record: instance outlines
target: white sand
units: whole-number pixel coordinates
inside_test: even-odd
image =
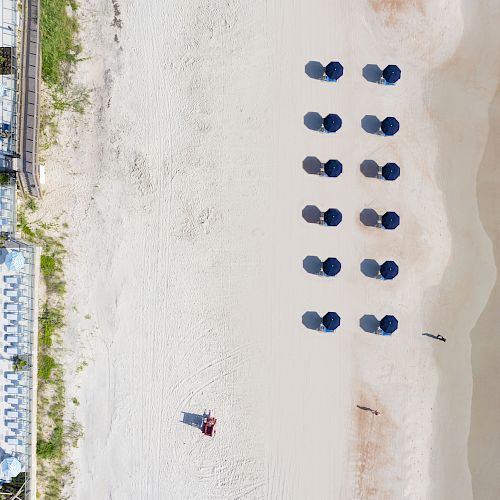
[[[446,64],[459,45],[464,25],[459,1],[422,2],[308,2],[176,1],[150,0],[146,13],[131,1],[114,7],[106,0],[82,1],[84,45],[92,59],[79,65],[78,79],[94,89],[92,107],[85,117],[68,118],[62,125],[63,139],[48,162],[47,205],[52,212],[63,209],[69,225],[68,364],[73,391],[81,402],[77,410],[86,432],[75,457],[78,470],[72,498],[281,499],[426,498],[443,483],[462,495],[448,498],[472,497],[466,450],[469,413],[459,413],[447,436],[461,452],[445,457],[452,476],[439,477],[440,464],[432,460],[447,446],[433,434],[437,424],[446,436],[445,415],[433,413],[440,371],[455,367],[462,406],[470,409],[471,373],[466,330],[455,345],[445,320],[430,315],[434,304],[424,303],[428,290],[439,285],[452,251],[448,217],[436,173],[443,158],[437,134],[447,110],[432,105],[429,89],[435,82],[432,70]],[[366,82],[361,75],[364,64],[398,63],[403,69],[403,80],[392,89]],[[303,68],[309,60],[327,62],[333,58],[342,61],[347,72],[336,86],[308,79]],[[337,280],[325,281],[304,272],[301,261],[308,255],[339,257],[344,267]],[[343,323],[336,335],[319,335],[300,324],[303,312],[337,310]],[[365,208],[398,211],[403,222],[397,231],[383,232],[361,226],[358,213]],[[399,162],[403,174],[397,183],[382,183],[362,176],[358,167],[364,159]],[[384,284],[361,275],[360,262],[365,258],[397,260],[401,270],[399,279]],[[302,117],[311,111],[339,113],[345,124],[336,136],[324,136],[305,129]],[[342,160],[345,173],[335,181],[305,174],[301,162],[308,155]],[[391,339],[362,332],[358,319],[365,314],[381,315],[395,313],[401,327]],[[341,208],[345,219],[336,230],[305,223],[300,214],[306,205]],[[368,135],[359,127],[362,116],[398,116],[402,131],[393,139]],[[220,424],[214,441],[180,421],[182,411],[197,414],[214,407]],[[457,357],[437,366],[433,352],[452,345]],[[446,346],[421,336],[424,330],[449,336]],[[378,418],[356,409],[356,403],[379,409]],[[82,358],[90,364],[81,374],[71,373]],[[488,247],[486,234],[478,230],[478,248]],[[443,304],[442,318],[450,317],[455,305]],[[481,310],[477,306],[468,317],[472,325]]]

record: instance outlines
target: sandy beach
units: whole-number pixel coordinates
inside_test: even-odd
[[[80,63],[74,79],[91,89],[91,104],[85,116],[66,115],[60,124],[61,140],[46,159],[47,181],[43,210],[68,222],[68,322],[65,347],[69,399],[76,396],[81,404],[73,409],[86,434],[75,452],[75,478],[70,498],[281,499],[495,499],[499,491],[498,413],[500,402],[494,382],[500,363],[500,342],[495,337],[498,321],[498,169],[496,165],[499,120],[498,7],[491,2],[449,0],[329,2],[170,1],[150,0],[144,10],[137,2],[80,1],[83,46],[89,59]],[[337,311],[343,320],[336,334],[321,334],[303,325],[304,313]],[[401,66],[403,79],[391,88],[367,81],[362,74],[366,64]],[[383,182],[364,176],[359,167],[366,160],[399,163],[402,176],[395,182]],[[397,116],[402,128],[395,137],[381,137],[362,130],[362,119],[369,116]],[[390,338],[362,331],[360,317],[395,314],[400,329]],[[308,130],[304,123],[311,112],[340,114],[344,123],[339,133],[327,135]],[[335,85],[308,77],[308,62],[342,61],[346,73]],[[396,260],[401,271],[396,280],[384,282],[363,275],[363,260]],[[398,211],[402,225],[392,232],[362,225],[360,211]],[[334,279],[322,279],[303,268],[306,257],[338,257],[343,269]],[[344,218],[337,228],[324,228],[303,219],[310,207],[341,209]],[[341,160],[345,169],[339,178],[327,179],[307,173],[308,158]],[[211,440],[187,422],[210,407],[219,419],[217,436]],[[446,344],[421,335],[425,331],[446,336]],[[378,409],[380,416],[358,409],[356,405]]]

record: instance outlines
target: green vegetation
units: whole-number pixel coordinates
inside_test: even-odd
[[[78,19],[74,15],[77,9],[76,2],[68,0],[41,0],[41,13],[40,22],[42,57],[42,80],[50,87],[61,93],[66,86],[71,75],[71,69],[78,60],[81,48],[76,39],[79,29]]]
[[[80,404],[79,400],[75,397],[72,398],[72,402],[75,406],[79,406]]]
[[[27,366],[27,361],[19,357],[15,357],[13,361],[13,368],[15,372],[24,370]]]
[[[88,366],[88,363],[86,361],[82,361],[78,366],[76,370],[77,373],[80,373],[84,368]]]
[[[35,198],[30,196],[27,196],[26,201],[26,206],[29,211],[34,212],[38,209],[38,206]]]
[[[9,184],[10,180],[10,175],[4,172],[2,173],[0,173],[0,185],[4,186],[5,185]]]
[[[52,371],[57,365],[53,357],[49,356],[50,355],[42,354],[39,359],[38,374],[39,378],[43,381],[48,381],[51,379]]]
[[[63,365],[59,362],[62,344],[61,331],[65,323],[64,315],[66,286],[64,272],[64,259],[66,251],[62,242],[64,237],[56,223],[46,223],[41,220],[32,220],[37,208],[36,200],[27,198],[24,208],[19,209],[18,216],[19,230],[24,238],[42,248],[40,268],[46,291],[46,299],[39,318],[39,360],[37,452],[38,497],[50,499],[62,499],[64,485],[72,480],[71,463],[67,456],[69,446],[76,446],[82,434],[81,426],[75,422],[68,422],[66,411],[65,375]],[[83,113],[89,101],[88,90],[73,84],[72,77],[75,65],[79,59],[81,48],[77,40],[79,25],[76,15],[78,6],[75,0],[41,0],[40,19],[43,92],[41,96],[40,109],[40,149],[46,149],[57,142],[58,116],[65,111]],[[77,373],[83,369],[85,363],[76,368]],[[72,398],[74,405],[80,404],[77,399]],[[64,222],[64,230],[68,227]]]
[[[64,369],[58,358],[62,346],[61,331],[65,324],[64,312],[65,304],[64,258],[66,251],[58,235],[59,227],[54,223],[46,223],[39,219],[32,220],[37,207],[28,199],[23,206],[18,207],[18,221],[19,229],[27,240],[41,247],[42,251],[40,267],[46,291],[46,299],[41,309],[39,317],[38,397],[38,427],[37,432],[38,482],[42,498],[61,499],[65,483],[72,480],[71,464],[67,456],[67,449],[71,446],[76,446],[82,430],[76,422],[66,423],[65,418],[66,397],[65,390]]]

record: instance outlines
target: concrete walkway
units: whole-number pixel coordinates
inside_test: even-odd
[[[22,187],[25,192],[33,196],[40,197],[41,193],[39,175],[39,168],[37,152],[37,145],[39,122],[38,98],[40,75],[40,62],[39,7],[39,0],[25,0],[23,8],[24,15],[23,38],[21,71],[20,134],[19,152],[21,156],[20,161],[20,178]]]

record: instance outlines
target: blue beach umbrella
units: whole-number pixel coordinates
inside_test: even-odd
[[[401,71],[399,67],[395,65],[388,65],[383,71],[383,77],[385,81],[389,84],[393,84],[395,83],[400,79],[401,75]]]
[[[389,335],[393,333],[397,330],[398,326],[398,321],[394,316],[390,315],[385,315],[380,321],[379,326],[383,334]]]
[[[325,73],[328,81],[337,81],[343,74],[343,67],[341,63],[339,62],[335,62],[331,61],[333,62],[328,63],[325,69]]]
[[[325,130],[329,133],[333,133],[337,131],[341,128],[342,124],[342,119],[336,114],[328,114],[323,120],[323,126]]]
[[[398,227],[400,223],[400,218],[398,214],[394,212],[386,212],[382,217],[382,226],[386,229],[394,229]]]
[[[330,159],[325,163],[324,168],[325,174],[329,177],[337,177],[342,173],[343,169],[342,163],[340,161],[336,160],[332,160]]]
[[[329,331],[333,331],[340,326],[340,316],[335,312],[327,312],[324,317],[323,315],[322,323],[325,328]]]
[[[387,136],[392,136],[396,134],[399,130],[399,123],[397,119],[393,117],[386,117],[381,123],[381,129],[384,135]]]
[[[339,260],[335,258],[330,257],[325,260],[322,264],[322,268],[325,275],[330,276],[334,276],[338,274],[340,272],[341,268],[341,264]]]
[[[392,280],[398,275],[399,271],[398,265],[393,261],[385,261],[380,267],[380,273],[384,280]]]
[[[25,259],[22,253],[15,251],[10,251],[7,255],[5,259],[5,264],[10,271],[18,272],[24,267],[25,263]]]
[[[325,223],[329,226],[338,226],[342,220],[342,214],[339,210],[334,208],[329,208],[324,214],[324,219]]]
[[[392,181],[396,180],[400,175],[400,167],[395,163],[388,163],[382,167],[382,176],[385,180]]]
[[[22,465],[18,459],[14,457],[10,456],[3,460],[0,464],[0,473],[4,479],[9,479],[17,476],[22,470]]]

